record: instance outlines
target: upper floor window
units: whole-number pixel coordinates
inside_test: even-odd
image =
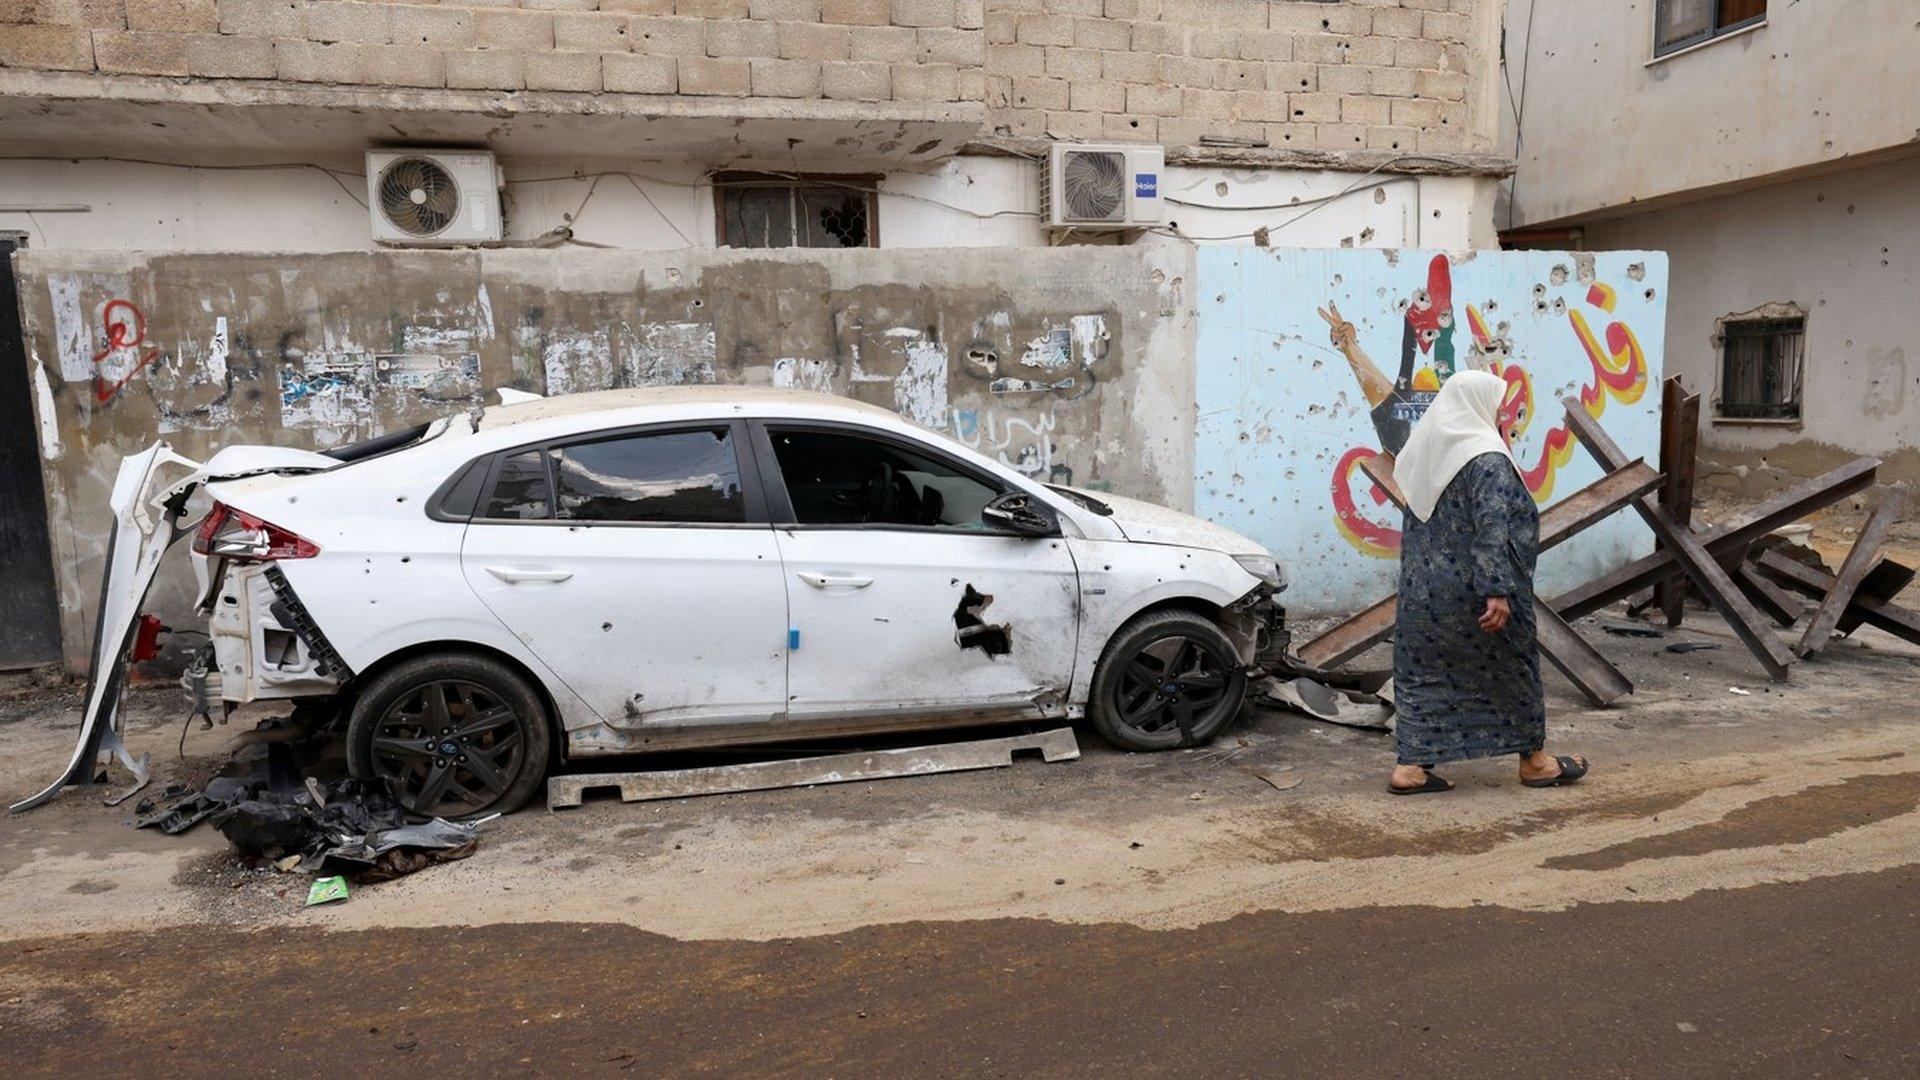
[[[1764,22],[1767,11],[1767,0],[1655,0],[1654,56],[1661,56]]]
[[[1801,392],[1805,334],[1804,317],[1732,318],[1721,325],[1722,348],[1719,398],[1716,410],[1717,418],[1727,420],[1794,421],[1801,417]]]
[[[877,246],[877,176],[822,176],[724,172],[713,177],[720,246],[739,248],[799,247],[828,248]]]

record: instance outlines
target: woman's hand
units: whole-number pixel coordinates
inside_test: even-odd
[[[1511,609],[1506,597],[1489,597],[1485,609],[1478,619],[1478,624],[1482,630],[1488,633],[1497,633],[1506,627],[1511,617]]]

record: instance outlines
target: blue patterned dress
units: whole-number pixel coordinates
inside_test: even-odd
[[[1531,752],[1543,748],[1545,719],[1531,581],[1538,552],[1538,513],[1534,502],[1512,465],[1504,456],[1489,452],[1473,459],[1451,480],[1427,523],[1405,513],[1394,651],[1394,683],[1398,763],[1424,766],[1462,759]],[[1485,632],[1476,623],[1489,597],[1506,596],[1512,612],[1508,625],[1496,635]]]

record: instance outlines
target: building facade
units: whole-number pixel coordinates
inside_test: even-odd
[[[1493,241],[1498,0],[531,0],[518,3],[375,3],[356,0],[0,0],[1,225],[40,247],[310,251],[369,249],[362,153],[369,146],[484,147],[500,156],[508,243],[568,237],[579,243],[666,250],[788,242],[726,228],[735,185],[829,174],[867,189],[864,228],[812,241],[899,246],[1038,246],[1051,240],[1038,215],[1039,159],[1055,139],[1157,144],[1167,148],[1165,227],[1128,242],[1248,241],[1283,208],[1330,196],[1369,172],[1408,179],[1267,234],[1274,245],[1485,247]]]
[[[1920,9],[1906,2],[1792,3],[1782,0],[1651,0],[1633,5],[1540,0],[1509,7],[1506,26],[1506,141],[1519,166],[1496,214],[1509,242],[1552,247],[1658,248],[1671,254],[1666,367],[1703,393],[1702,480],[1707,490],[1754,497],[1858,455],[1880,456],[1883,477],[1920,483],[1920,352],[1913,347],[1912,311],[1920,296],[1920,64]]]
[[[83,668],[106,535],[104,502],[120,457],[161,438],[193,458],[233,441],[324,447],[460,409],[504,386],[546,393],[665,381],[737,382],[822,388],[888,406],[1037,476],[1195,506],[1197,322],[1240,307],[1207,293],[1196,247],[1373,249],[1383,275],[1408,250],[1402,277],[1347,305],[1383,354],[1402,338],[1392,296],[1421,289],[1434,253],[1493,246],[1495,189],[1511,162],[1496,152],[1499,0],[539,0],[427,3],[338,0],[0,0],[0,251],[0,305],[23,324],[0,318],[0,574],[17,617],[0,628],[0,666],[59,658]],[[486,205],[450,210],[502,221],[497,239],[400,251],[376,238],[387,192],[367,155],[400,149],[492,158]],[[1159,149],[1160,220],[1124,230],[1049,229],[1041,186],[1050,150],[1090,142]],[[183,581],[164,577],[155,602],[163,617],[186,606]],[[1329,479],[1303,472],[1297,499],[1323,503]],[[1310,321],[1327,283],[1285,298]],[[1323,328],[1294,344],[1327,352]]]

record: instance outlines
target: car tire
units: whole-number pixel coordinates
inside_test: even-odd
[[[363,781],[392,780],[395,795],[410,815],[458,820],[517,810],[529,800],[544,778],[551,756],[551,723],[541,695],[518,672],[496,659],[472,653],[441,653],[410,658],[379,674],[357,695],[348,717],[347,746],[350,773]]]
[[[1246,692],[1247,676],[1232,642],[1217,624],[1192,611],[1166,610],[1141,614],[1127,623],[1111,638],[1095,670],[1087,712],[1097,732],[1110,744],[1129,751],[1165,750],[1200,745],[1211,741],[1238,713]]]

